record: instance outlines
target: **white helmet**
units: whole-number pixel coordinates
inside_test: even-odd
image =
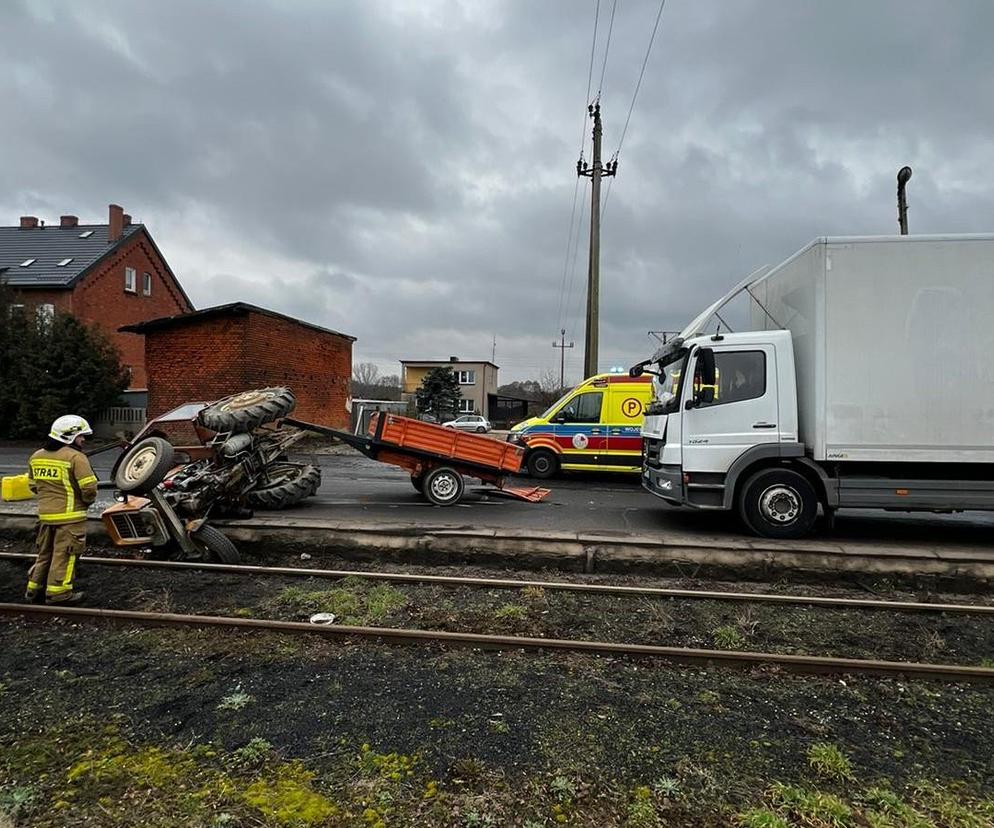
[[[88,422],[83,418],[76,415],[62,415],[53,422],[49,435],[50,438],[70,446],[77,437],[92,435],[92,430]]]

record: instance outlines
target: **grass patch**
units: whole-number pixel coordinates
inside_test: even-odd
[[[232,693],[222,698],[218,704],[216,709],[221,710],[231,710],[236,711],[244,708],[255,701],[254,697],[244,691],[238,685]]]
[[[307,616],[320,612],[334,613],[337,617],[337,623],[353,626],[366,626],[380,624],[390,616],[407,605],[407,598],[404,593],[389,584],[372,582],[366,579],[349,576],[341,580],[336,588],[324,590],[309,590],[304,587],[293,585],[282,590],[272,603],[279,609],[292,612],[295,616]]]
[[[712,633],[712,638],[714,645],[720,649],[731,650],[741,650],[745,644],[745,640],[739,629],[734,626],[728,625],[717,627]]]
[[[528,617],[528,611],[526,607],[515,604],[507,604],[498,608],[494,614],[496,619],[500,620],[519,621],[525,621]]]
[[[810,746],[807,751],[807,758],[809,766],[820,776],[838,781],[854,779],[850,761],[838,747],[830,743],[817,743]]]

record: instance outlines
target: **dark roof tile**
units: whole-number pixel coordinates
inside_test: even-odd
[[[19,287],[70,287],[77,278],[106,253],[144,227],[140,224],[126,226],[117,243],[108,243],[108,225],[79,225],[75,227],[53,226],[23,229],[18,226],[0,226],[0,272],[8,285]],[[21,263],[29,259],[36,259],[29,267],[20,267]],[[59,267],[58,263],[68,258],[73,259],[67,266]],[[80,235],[90,230],[94,231],[89,237],[81,239]]]

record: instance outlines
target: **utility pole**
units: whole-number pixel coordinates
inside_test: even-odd
[[[577,175],[590,177],[592,181],[587,303],[584,362],[584,379],[597,373],[599,340],[599,269],[600,247],[600,187],[602,177],[615,176],[617,169],[617,158],[602,167],[601,158],[601,148],[602,130],[599,99],[594,104],[588,105],[588,114],[593,120],[593,160],[591,168],[581,157],[577,163]]]
[[[565,335],[566,331],[564,327],[561,331],[561,341],[558,343],[554,341],[552,346],[561,350],[561,362],[560,381],[559,388],[560,390],[564,388],[564,376],[565,354],[565,349],[571,349],[575,346],[573,340],[567,345],[565,342]]]

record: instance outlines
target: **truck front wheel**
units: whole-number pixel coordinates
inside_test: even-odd
[[[786,539],[799,538],[808,534],[813,526],[817,517],[817,496],[811,484],[799,473],[786,469],[763,469],[749,478],[742,487],[739,499],[739,513],[747,527],[760,536]]]

